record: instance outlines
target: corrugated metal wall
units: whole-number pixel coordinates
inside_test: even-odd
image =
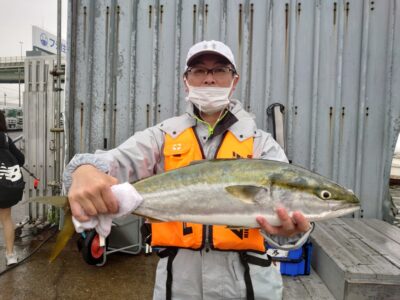
[[[56,154],[55,141],[55,133],[50,129],[54,128],[55,120],[55,116],[54,107],[56,99],[55,80],[51,73],[54,69],[57,61],[55,56],[43,56],[41,57],[27,57],[25,61],[25,86],[23,107],[24,113],[24,123],[23,127],[25,160],[25,167],[37,177],[41,180],[36,190],[34,187],[34,179],[28,175],[23,176],[26,182],[25,193],[25,198],[29,198],[39,196],[49,196],[53,194],[53,187],[55,183],[55,165],[58,161],[63,167],[65,152],[64,135],[61,133],[60,157]],[[39,205],[29,206],[29,217],[37,217],[43,213],[39,211]]]
[[[187,51],[193,43],[205,39],[219,39],[231,46],[238,64],[241,81],[235,94],[256,117],[260,128],[270,130],[266,110],[271,103],[279,102],[285,106],[286,143],[287,156],[295,163],[327,176],[356,191],[362,200],[363,216],[381,218],[386,211],[390,164],[397,135],[400,129],[400,30],[399,0],[377,1],[356,0],[346,1],[313,0],[307,1],[228,0],[214,1],[195,0],[100,1],[69,1],[68,40],[69,48],[66,96],[67,100],[69,158],[76,152],[91,152],[116,146],[135,132],[184,111],[185,103],[181,79]]]

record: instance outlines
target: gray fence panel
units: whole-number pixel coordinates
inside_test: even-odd
[[[55,69],[56,61],[56,56],[43,56],[39,57],[27,57],[25,60],[25,86],[23,108],[24,114],[23,137],[23,147],[25,154],[25,167],[37,177],[40,181],[38,187],[34,189],[34,178],[25,173],[24,180],[26,181],[25,192],[25,199],[40,196],[49,196],[53,194],[52,184],[54,184],[55,178],[54,168],[57,160],[61,166],[65,165],[63,159],[65,146],[64,142],[65,138],[61,132],[60,158],[56,158],[55,139],[55,133],[51,132],[51,128],[53,128],[55,123],[55,118],[54,109],[56,93],[54,87],[53,76],[49,73]],[[26,206],[26,210],[30,217],[35,219],[41,217],[46,218],[46,205],[30,204]],[[63,107],[64,96],[61,96],[61,106]]]
[[[341,100],[341,104],[338,108],[340,129],[339,136],[339,158],[340,164],[338,164],[339,169],[337,178],[338,182],[343,184],[348,181],[349,186],[354,186],[356,153],[354,143],[357,132],[356,127],[351,124],[357,120],[358,110],[358,102],[355,100],[359,98],[359,84],[358,86],[360,71],[360,59],[355,59],[361,52],[361,41],[359,37],[362,35],[363,26],[362,24],[363,0],[354,1],[346,7],[344,23],[344,28],[345,32],[343,44],[342,77]]]
[[[269,105],[278,102],[285,106],[286,153],[293,162],[326,176],[354,190],[362,198],[362,216],[382,218],[389,210],[387,196],[390,165],[400,124],[399,0],[377,1],[355,0],[344,1],[326,0],[301,1],[253,0],[223,0],[217,1],[195,0],[135,0],[107,0],[95,1],[69,1],[68,41],[71,46],[68,60],[66,113],[73,126],[66,126],[72,131],[68,134],[69,158],[75,153],[113,148],[134,133],[167,118],[184,112],[186,104],[182,74],[188,49],[195,42],[205,39],[219,39],[230,45],[235,56],[241,79],[234,95],[241,100],[246,108],[256,116],[259,127],[271,130],[266,110]]]
[[[107,68],[104,64],[104,59],[107,55],[106,49],[107,45],[107,37],[105,24],[107,24],[107,3],[95,1],[93,1],[95,18],[88,17],[93,20],[96,30],[90,29],[89,31],[93,36],[93,49],[96,49],[97,53],[92,58],[92,64],[89,68],[92,75],[92,90],[91,95],[95,99],[99,99],[90,103],[91,107],[89,108],[92,121],[90,125],[91,127],[90,134],[90,145],[91,149],[103,149],[104,129],[104,125],[100,126],[91,126],[92,123],[98,125],[103,124],[108,107],[101,105],[106,97],[106,87],[107,85],[105,81]]]

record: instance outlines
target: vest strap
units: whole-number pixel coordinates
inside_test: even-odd
[[[248,254],[247,256],[246,252],[240,252],[239,254],[240,260],[245,270],[244,273],[244,279],[246,287],[246,296],[247,300],[254,300],[254,292],[252,282],[250,275],[250,270],[249,265],[247,260]]]
[[[150,223],[143,223],[140,229],[141,234],[143,243],[150,245],[151,245],[151,240],[152,236],[151,225]]]
[[[250,255],[249,255],[245,252],[239,252],[239,254],[240,260],[245,270],[244,273],[244,279],[246,287],[246,296],[247,300],[254,300],[254,291],[250,274],[250,269],[249,264],[253,264],[264,267],[269,267],[271,264],[271,257],[267,254],[268,259],[264,259]]]
[[[247,252],[245,258],[248,263],[256,265],[263,267],[269,267],[271,264],[272,260],[270,256],[268,255],[267,254],[268,259],[264,259],[257,257],[256,257],[252,255],[248,255]]]
[[[167,249],[160,251],[157,253],[160,258],[163,258],[168,257],[167,266],[167,270],[166,291],[166,300],[171,300],[172,298],[172,284],[173,280],[172,267],[173,262],[177,254],[178,250],[177,248],[167,248]]]

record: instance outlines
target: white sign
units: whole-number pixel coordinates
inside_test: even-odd
[[[36,26],[32,26],[32,46],[43,50],[54,54],[57,54],[57,36],[50,33]],[[65,40],[61,40],[61,54],[66,54],[67,47],[66,46],[66,42]]]
[[[267,254],[273,258],[286,258],[288,257],[289,251],[284,250],[280,249],[274,249],[270,248],[267,250]]]

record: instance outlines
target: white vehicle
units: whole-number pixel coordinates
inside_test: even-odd
[[[17,118],[13,117],[6,117],[6,120],[7,130],[15,130],[19,129],[17,127]]]
[[[23,116],[17,116],[17,129],[19,130],[23,130]]]

